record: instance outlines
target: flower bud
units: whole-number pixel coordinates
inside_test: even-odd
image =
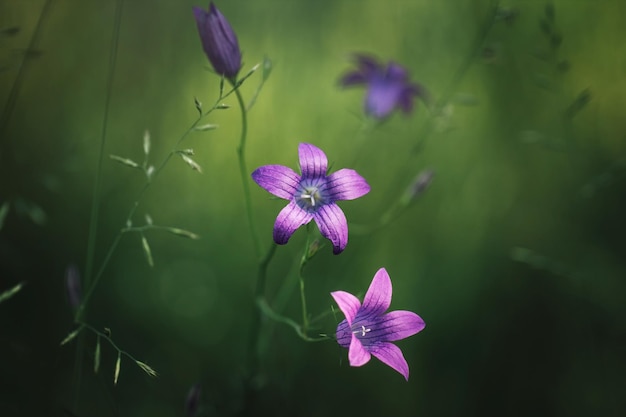
[[[197,25],[203,48],[216,73],[234,81],[241,67],[241,53],[236,35],[229,23],[211,1],[208,11],[198,7],[192,8]]]

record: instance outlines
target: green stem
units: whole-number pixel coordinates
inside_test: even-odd
[[[246,212],[257,259],[261,258],[262,251],[259,237],[255,226],[252,208],[252,204],[250,195],[249,176],[245,158],[245,149],[247,133],[247,109],[240,91],[237,87],[235,91],[241,111],[241,118],[242,127],[240,141],[237,151],[241,178],[243,188]]]
[[[123,0],[119,0],[116,4],[114,23],[114,28],[109,57],[109,67],[103,118],[101,130],[100,146],[95,179],[88,236],[87,249],[84,277],[84,285],[87,289],[91,286],[93,265],[98,224],[97,222],[98,218],[100,202],[100,184],[102,175],[102,171],[109,113],[113,87],[113,83],[116,65],[122,13]],[[84,315],[84,303],[79,311]]]
[[[311,232],[310,223],[306,225],[307,236],[303,253],[300,264],[299,273],[299,282],[301,303],[302,315],[302,329],[305,335],[309,326],[309,319],[307,311],[306,303],[305,288],[304,275],[303,273],[304,267],[309,259],[309,250],[311,242]]]

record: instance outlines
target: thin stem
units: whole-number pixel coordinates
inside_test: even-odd
[[[302,313],[302,328],[305,335],[309,326],[309,319],[307,311],[306,303],[305,288],[304,275],[303,273],[304,267],[309,259],[309,250],[311,242],[311,233],[310,222],[306,226],[307,236],[303,253],[300,264],[299,273],[299,282],[301,303]]]
[[[258,351],[260,343],[261,327],[261,319],[262,315],[260,310],[255,306],[253,309],[253,316],[250,327],[250,336],[248,348],[248,358],[250,374],[251,377],[255,377],[258,369]],[[260,260],[257,271],[257,279],[255,293],[255,304],[265,303],[265,290],[267,278],[267,269],[276,251],[277,246],[273,241],[265,256]]]
[[[97,222],[98,218],[100,202],[100,185],[102,174],[102,168],[103,164],[109,113],[113,87],[113,82],[115,73],[121,23],[123,0],[118,0],[115,11],[113,37],[112,36],[111,45],[109,59],[109,67],[106,90],[104,113],[102,122],[99,153],[97,164],[92,200],[91,213],[89,227],[85,268],[84,274],[84,286],[89,288],[92,280],[92,273],[98,224]],[[85,312],[84,305],[80,305],[84,308],[78,310],[82,316]]]
[[[245,205],[247,216],[256,255],[257,259],[261,258],[262,251],[259,237],[255,226],[252,208],[249,183],[249,175],[246,164],[245,155],[245,149],[247,133],[247,109],[240,91],[237,87],[236,94],[241,112],[241,117],[242,127],[240,141],[237,151],[241,178],[243,188]]]

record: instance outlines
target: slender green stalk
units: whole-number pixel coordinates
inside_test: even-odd
[[[100,186],[107,132],[109,112],[116,66],[123,6],[123,0],[118,0],[115,7],[114,24],[109,54],[109,65],[103,116],[100,139],[100,145],[93,191],[90,220],[88,232],[88,237],[83,286],[90,289],[92,282],[92,273],[98,224],[99,209],[100,203]],[[82,374],[82,366],[84,351],[83,347],[85,339],[81,336],[78,341],[75,359],[74,376],[75,387],[74,394],[74,407],[78,403]],[[75,319],[81,319],[85,314],[87,305],[84,298],[75,314]],[[114,246],[117,246],[117,238]],[[113,251],[109,251],[109,256],[112,252]]]
[[[97,164],[92,201],[91,212],[88,236],[87,249],[84,277],[84,286],[88,288],[91,286],[93,263],[98,225],[98,220],[100,201],[100,186],[107,132],[109,111],[112,94],[116,65],[121,23],[123,0],[118,0],[116,4],[113,35],[111,42],[109,61],[109,67],[106,90],[104,113],[102,122],[99,153]],[[80,310],[81,314],[85,313],[84,308]]]
[[[246,212],[254,246],[255,252],[257,259],[261,259],[262,251],[259,237],[255,226],[250,195],[249,176],[245,156],[245,149],[247,133],[247,109],[240,91],[239,88],[236,88],[236,94],[240,108],[242,120],[241,119],[242,127],[240,141],[237,151],[241,178],[243,188]]]
[[[302,315],[302,328],[305,335],[308,331],[309,323],[309,319],[306,305],[305,284],[303,271],[305,266],[309,259],[309,250],[311,242],[311,231],[310,222],[306,226],[307,236],[303,253],[301,259],[299,271],[299,282],[301,303]]]

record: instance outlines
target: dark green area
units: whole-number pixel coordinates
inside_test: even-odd
[[[0,294],[24,281],[23,287],[0,304],[0,416],[182,416],[185,397],[193,384],[200,381],[205,415],[234,415],[247,405],[250,415],[295,416],[621,416],[626,406],[626,266],[625,257],[626,124],[624,114],[626,83],[626,3],[619,1],[502,1],[498,14],[487,0],[295,1],[222,1],[217,4],[236,30],[244,55],[244,73],[268,55],[274,68],[249,115],[248,168],[280,163],[297,169],[297,143],[310,142],[326,151],[334,171],[349,166],[365,176],[373,190],[362,199],[340,203],[351,223],[347,251],[335,257],[327,244],[305,269],[308,307],[313,316],[329,311],[334,304],[328,292],[340,289],[362,295],[377,269],[386,266],[395,287],[392,308],[418,312],[426,321],[426,330],[399,343],[411,369],[410,382],[375,359],[360,369],[348,367],[347,353],[333,342],[305,343],[287,326],[264,321],[260,387],[255,397],[246,396],[243,380],[257,264],[246,218],[236,153],[241,121],[234,95],[224,100],[232,108],[214,112],[205,122],[219,124],[219,129],[192,133],[179,148],[192,148],[203,175],[193,170],[178,156],[172,159],[142,200],[132,223],[143,226],[147,213],[156,224],[190,230],[202,238],[194,240],[157,230],[145,232],[155,266],[147,265],[140,234],[124,234],[90,303],[87,321],[102,333],[107,327],[118,346],[158,371],[153,379],[124,356],[118,382],[113,384],[117,351],[101,339],[99,373],[93,374],[97,337],[91,331],[61,347],[59,343],[75,328],[64,286],[64,270],[73,262],[84,272],[92,195],[101,140],[116,1],[28,0],[0,3]],[[219,79],[208,70],[191,11],[194,1],[124,1],[106,131],[95,264],[98,269],[146,179],[141,172],[109,159],[109,153],[142,163],[144,130],[151,133],[151,163],[158,165],[197,115],[194,97],[208,107],[219,94]],[[410,118],[398,113],[376,127],[362,117],[363,89],[340,90],[336,80],[351,67],[348,56],[356,50],[401,63],[432,97],[430,110],[420,101]],[[296,270],[305,240],[304,227],[278,252],[269,267],[267,296],[271,305],[285,282],[294,288],[282,312],[297,321],[301,319]],[[436,172],[431,188],[385,228],[366,233],[401,196],[417,174],[428,167]],[[269,245],[275,216],[284,205],[251,182],[255,218],[265,246]],[[241,86],[244,97],[250,100],[261,79],[259,71]],[[333,333],[340,314],[319,321],[319,332]],[[80,384],[75,377],[77,346],[83,349]]]

